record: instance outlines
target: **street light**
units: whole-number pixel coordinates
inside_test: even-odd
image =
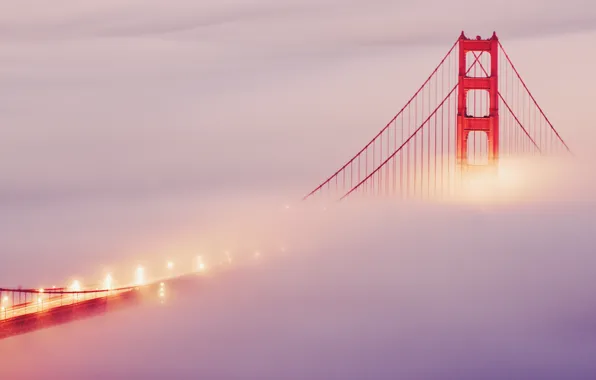
[[[197,263],[196,270],[199,271],[203,271],[205,268],[205,264],[204,264],[201,256],[197,256]]]
[[[107,274],[107,275],[104,281],[104,286],[106,290],[110,290],[112,287],[112,279],[111,274]]]
[[[74,292],[78,292],[81,291],[81,286],[79,281],[78,280],[74,280],[71,285],[70,288],[70,290]]]
[[[145,281],[144,276],[144,268],[140,266],[136,269],[135,284],[138,285],[143,285]]]

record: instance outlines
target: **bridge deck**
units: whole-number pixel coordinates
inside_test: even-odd
[[[180,285],[189,281],[196,281],[197,273],[192,273],[157,281],[138,287],[129,287],[111,290],[51,293],[51,291],[37,293],[33,290],[25,290],[32,300],[3,308],[0,320],[0,340],[13,336],[27,333],[41,329],[59,325],[76,320],[90,317],[121,309],[148,300],[163,300],[160,295],[162,289],[167,289],[169,294],[175,288],[180,288]],[[44,298],[39,302],[41,294]],[[2,289],[5,294],[7,289]]]
[[[0,321],[0,339],[4,339],[12,336],[26,333],[41,329],[100,314],[132,304],[139,299],[140,290],[136,289],[119,292],[105,296],[96,296],[92,298],[61,305],[57,299],[56,304],[43,310],[25,312],[27,307],[20,309],[21,313],[11,317],[5,318]]]

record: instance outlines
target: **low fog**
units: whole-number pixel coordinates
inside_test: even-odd
[[[74,278],[93,284],[109,272],[121,283],[129,282],[138,263],[157,273],[171,259],[181,271],[199,253],[210,263],[220,262],[225,251],[250,262],[203,280],[160,306],[143,305],[108,315],[0,341],[0,373],[8,378],[237,379],[412,379],[593,378],[596,374],[596,307],[594,301],[596,210],[596,180],[591,143],[595,137],[591,111],[593,77],[586,76],[596,55],[595,6],[585,1],[502,1],[496,9],[493,2],[441,1],[256,1],[252,2],[128,1],[79,2],[60,0],[53,5],[13,3],[0,16],[0,66],[2,129],[0,156],[0,286],[60,286]],[[538,101],[576,155],[567,161],[505,161],[510,176],[507,186],[460,199],[426,202],[403,202],[395,199],[300,203],[300,198],[380,130],[429,74],[463,28],[470,35],[497,33]],[[488,9],[486,20],[461,16],[471,8]],[[256,251],[262,253],[258,260],[248,259]]]
[[[554,202],[501,207],[493,209],[464,204],[408,204],[376,202],[338,207],[278,211],[272,230],[284,239],[285,253],[274,247],[264,249],[259,259],[196,283],[196,288],[172,297],[162,306],[143,306],[3,341],[0,345],[4,373],[15,379],[50,374],[63,378],[194,378],[198,376],[213,379],[259,378],[263,379],[396,378],[587,378],[596,372],[593,359],[596,348],[596,308],[591,301],[596,267],[594,252],[594,205],[590,203]]]

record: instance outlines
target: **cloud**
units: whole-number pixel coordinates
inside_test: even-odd
[[[85,7],[77,6],[69,1],[61,2],[52,13],[35,18],[35,24],[28,22],[30,15],[22,13],[23,8],[13,6],[11,17],[4,20],[5,35],[11,38],[34,38],[46,40],[54,38],[125,37],[169,38],[191,40],[205,39],[226,30],[235,31],[233,38],[240,41],[244,35],[238,30],[243,30],[254,42],[268,34],[259,31],[277,30],[268,37],[280,42],[291,40],[298,36],[311,43],[319,44],[329,38],[348,44],[355,43],[360,39],[374,43],[377,38],[390,38],[407,44],[422,40],[426,43],[444,43],[444,32],[448,30],[456,33],[464,27],[489,32],[489,27],[504,29],[505,37],[512,38],[575,31],[590,31],[596,14],[589,1],[575,0],[570,3],[559,1],[528,1],[522,4],[512,1],[502,2],[498,8],[492,7],[490,12],[481,12],[492,4],[488,1],[474,2],[460,0],[447,4],[441,1],[431,0],[414,4],[382,0],[372,1],[339,1],[307,2],[287,1],[283,3],[262,0],[248,5],[242,2],[200,3],[179,0],[166,5],[159,2],[106,2]],[[470,9],[478,9],[483,18],[465,16]],[[432,20],[433,28],[424,27],[424,19]],[[449,9],[454,13],[454,17],[442,17]]]

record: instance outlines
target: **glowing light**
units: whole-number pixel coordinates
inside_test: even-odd
[[[44,290],[45,289],[41,288],[37,291],[40,293],[44,293]]]
[[[142,285],[145,283],[144,268],[140,266],[138,268],[137,266],[135,277],[135,284],[138,285]]]
[[[165,296],[165,291],[164,287],[165,285],[162,281],[160,284],[159,295],[159,297],[162,298]]]
[[[112,284],[113,280],[112,279],[111,274],[107,274],[105,279],[104,282],[104,288],[109,290],[110,289],[112,288]]]
[[[499,167],[483,166],[485,165],[470,166],[463,174],[461,183],[454,190],[450,197],[453,201],[468,203],[485,206],[517,202],[522,200],[526,197],[530,196],[534,197],[539,194],[530,194],[533,186],[529,179],[530,177],[532,181],[541,173],[537,173],[538,168],[531,165],[523,159],[506,159],[504,158],[499,160]]]
[[[197,256],[196,260],[197,264],[197,271],[203,271],[205,269],[205,265],[204,264],[201,256]]]
[[[81,286],[79,281],[78,280],[74,280],[70,286],[69,289],[72,291],[76,292],[81,291]]]
[[[512,191],[516,194],[522,190],[524,186],[524,171],[525,171],[522,164],[515,165],[507,161],[506,161],[499,165],[498,175],[499,185],[502,189]]]
[[[8,296],[4,296],[3,298],[3,302],[7,302],[8,300]]]
[[[42,303],[42,299],[40,296],[38,299],[38,303]]]
[[[170,261],[168,261],[167,264],[167,268],[170,270],[172,270],[174,266],[174,263]]]

